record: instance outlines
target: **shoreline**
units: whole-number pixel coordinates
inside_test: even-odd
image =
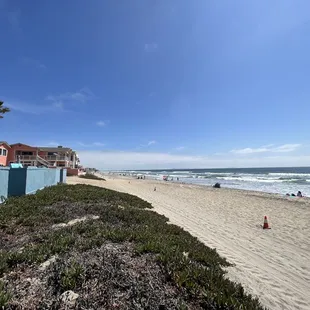
[[[293,196],[288,196],[285,194],[269,192],[247,189],[243,189],[228,187],[221,185],[221,189],[215,189],[212,185],[204,184],[199,184],[187,182],[175,181],[167,181],[148,178],[139,180],[135,177],[126,175],[126,176],[115,175],[111,174],[105,174],[101,172],[97,172],[96,174],[101,177],[108,179],[131,180],[136,180],[140,182],[148,182],[161,184],[172,185],[180,185],[184,187],[205,189],[210,190],[210,189],[215,190],[231,191],[235,191],[240,193],[256,195],[259,197],[262,196],[267,198],[282,199],[289,201],[301,203],[306,202],[310,202],[310,197],[306,196],[301,197]]]
[[[302,171],[298,171],[302,168],[289,168],[289,172],[284,169],[280,170],[276,168],[271,168],[266,171],[267,168],[262,168],[257,171],[253,168],[245,168],[243,169],[223,169],[220,171],[213,172],[209,169],[195,169],[188,171],[180,171],[176,170],[170,171],[148,171],[139,173],[137,172],[112,172],[100,171],[105,174],[136,177],[138,176],[149,179],[161,181],[165,175],[167,176],[170,182],[175,182],[179,179],[178,181],[190,184],[208,186],[212,186],[217,183],[220,183],[222,187],[254,191],[284,195],[288,194],[293,195],[297,195],[297,192],[301,191],[302,195],[306,197],[310,197],[310,168],[306,168]]]
[[[155,211],[168,217],[171,223],[180,226],[211,248],[215,248],[222,257],[233,263],[235,267],[229,267],[227,275],[230,280],[241,283],[247,292],[259,298],[263,305],[272,309],[300,309],[305,310],[310,308],[310,268],[309,264],[310,250],[310,222],[310,199],[288,197],[275,194],[226,188],[216,189],[211,187],[153,180],[138,180],[134,178],[108,175],[103,174],[107,181],[97,181],[71,177],[67,179],[67,183],[72,184],[80,183],[93,185],[131,194],[139,197],[151,203]],[[271,230],[262,230],[263,219],[267,214]],[[156,186],[157,191],[152,190]]]

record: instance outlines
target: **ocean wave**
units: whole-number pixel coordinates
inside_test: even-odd
[[[293,179],[287,182],[298,184],[304,184],[309,185],[308,182],[309,184],[310,180],[304,179]]]
[[[224,173],[218,172],[204,172],[206,173],[201,173],[200,175],[208,177],[224,176],[240,175],[241,174],[231,173],[226,172],[228,173],[226,173],[222,172]]]
[[[235,181],[250,182],[255,182],[272,183],[279,183],[283,182],[282,180],[278,180],[264,179],[259,179],[255,177],[221,177],[223,178],[218,178],[220,179],[230,181]]]
[[[306,173],[268,173],[268,175],[276,176],[285,177],[291,177],[295,176],[304,177],[310,177],[310,174]]]
[[[309,183],[310,181],[310,180],[303,178],[267,178],[251,176],[232,176],[230,177],[218,177],[217,179],[221,180],[230,181],[252,182],[265,183],[293,183],[302,184]]]
[[[178,178],[192,178],[192,176],[188,175],[175,174],[171,175],[170,173],[169,177]]]

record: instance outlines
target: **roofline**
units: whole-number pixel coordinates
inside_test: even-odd
[[[19,142],[19,143],[10,144],[11,147],[17,145],[21,144],[22,145],[32,148],[36,148],[35,149],[38,147],[34,146],[33,146],[22,143]]]
[[[5,141],[0,141],[0,144],[4,144],[8,146],[10,148],[12,147]]]
[[[71,150],[72,152],[72,149],[68,147],[64,147],[60,148],[56,147],[37,147],[39,150],[46,151],[49,149],[61,151],[61,150],[63,151],[66,150],[64,151],[69,151]]]

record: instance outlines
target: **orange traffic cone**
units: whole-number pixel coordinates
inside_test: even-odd
[[[263,229],[270,229],[268,222],[267,216],[265,216],[264,219]]]

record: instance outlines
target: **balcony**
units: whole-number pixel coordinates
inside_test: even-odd
[[[37,157],[36,155],[16,155],[15,158],[17,160],[21,159],[19,160],[23,161],[35,161]]]
[[[47,161],[69,161],[69,157],[65,156],[40,156],[38,157],[42,158]],[[20,160],[24,161],[28,161],[35,160],[38,158],[36,155],[16,155],[16,160],[20,159]]]
[[[70,160],[68,156],[54,155],[50,155],[46,156],[39,156],[42,158],[48,161],[68,161]]]

